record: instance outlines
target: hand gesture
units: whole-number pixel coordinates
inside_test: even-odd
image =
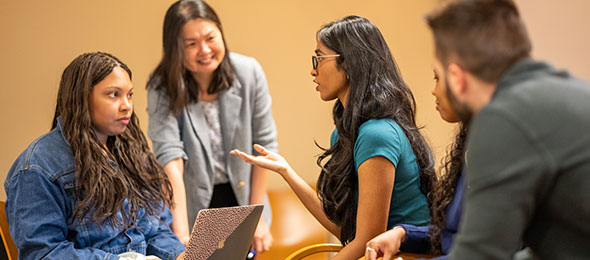
[[[395,254],[399,252],[400,245],[405,238],[406,232],[404,228],[400,226],[396,226],[391,230],[385,232],[379,235],[366,243],[365,260],[375,260],[379,257],[383,256],[383,260],[392,260]]]
[[[250,155],[236,149],[230,151],[230,154],[237,155],[247,163],[274,171],[282,175],[284,175],[290,167],[287,161],[281,156],[277,153],[270,151],[263,147],[259,145],[255,144],[254,149],[262,155],[255,156]]]

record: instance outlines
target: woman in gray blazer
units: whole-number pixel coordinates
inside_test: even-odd
[[[153,143],[154,154],[168,175],[173,187],[174,198],[172,231],[186,244],[197,213],[200,209],[251,204],[265,204],[265,211],[256,231],[253,246],[258,253],[269,249],[272,239],[268,226],[270,222],[270,208],[266,196],[267,170],[243,162],[240,158],[228,156],[228,152],[233,149],[252,151],[252,144],[263,144],[271,150],[277,151],[276,128],[271,111],[271,101],[264,72],[258,62],[253,58],[229,52],[226,46],[220,21],[213,9],[202,0],[177,1],[167,11],[164,22],[163,41],[164,54],[160,63],[153,72],[147,85],[148,93],[149,136]]]

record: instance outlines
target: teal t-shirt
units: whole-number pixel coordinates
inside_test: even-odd
[[[395,179],[391,197],[388,222],[387,228],[390,229],[397,224],[410,224],[418,226],[428,225],[430,221],[428,206],[426,196],[421,192],[420,187],[419,169],[415,155],[407,137],[400,126],[393,119],[373,119],[362,124],[359,128],[358,136],[354,148],[354,161],[356,173],[358,175],[358,167],[365,161],[373,157],[382,156],[390,161],[395,166]],[[337,130],[332,131],[331,140],[331,146],[338,140]],[[357,203],[358,205],[358,187],[356,187]]]

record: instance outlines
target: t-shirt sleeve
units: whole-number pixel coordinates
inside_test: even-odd
[[[332,147],[336,142],[338,138],[337,129],[334,129],[332,133],[331,132],[330,141],[330,147]]]
[[[399,129],[397,129],[385,121],[380,120],[378,121],[371,121],[364,124],[360,127],[358,137],[355,144],[354,155],[355,166],[357,169],[365,161],[373,157],[382,156],[389,160],[396,168],[401,156],[401,143],[402,137]]]

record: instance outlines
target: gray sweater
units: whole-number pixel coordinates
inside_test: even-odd
[[[470,128],[467,153],[467,171],[468,185],[462,222],[449,259],[511,259],[514,252],[523,246],[529,246],[539,259],[590,259],[590,85],[571,76],[567,72],[557,71],[548,64],[525,59],[510,68],[500,80],[490,103],[477,114]]]

